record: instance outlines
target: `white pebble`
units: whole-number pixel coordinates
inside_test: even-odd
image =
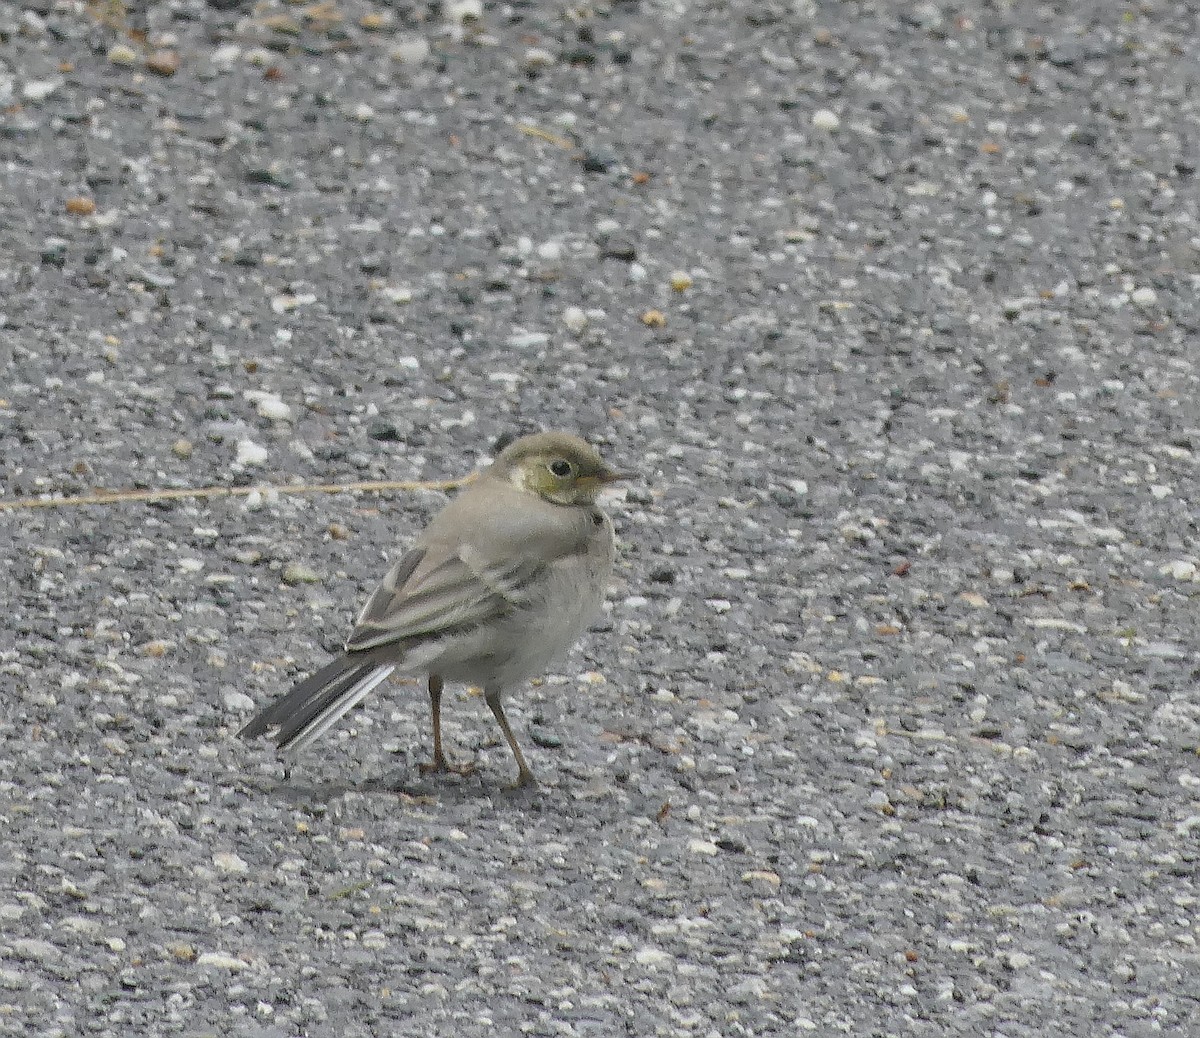
[[[265,465],[269,457],[269,453],[266,448],[248,439],[242,439],[237,442],[235,464],[243,466],[260,466]]]
[[[554,241],[549,241],[541,244],[537,248],[537,254],[541,259],[552,262],[556,262],[561,259],[563,252],[563,246],[560,242]]]
[[[250,696],[243,692],[237,691],[229,691],[224,697],[224,704],[227,710],[234,712],[247,712],[253,710],[255,706],[255,702]]]
[[[1154,289],[1146,286],[1135,289],[1130,295],[1131,300],[1136,306],[1145,307],[1153,306],[1157,301],[1157,295]]]
[[[279,295],[272,299],[271,306],[274,312],[280,314],[294,310],[302,306],[309,305],[315,302],[317,297],[309,293],[294,295]]]
[[[840,125],[840,119],[835,113],[827,109],[819,109],[812,114],[812,124],[815,128],[830,131],[837,129]]]
[[[543,346],[549,343],[550,337],[547,333],[535,332],[520,332],[509,336],[507,342],[510,347],[517,349],[526,349]]]
[[[122,43],[112,45],[107,53],[107,57],[110,63],[120,66],[131,66],[137,63],[138,55],[136,51],[131,47]]]
[[[49,961],[58,959],[62,957],[61,950],[48,941],[34,938],[16,938],[9,942],[12,953],[19,959],[35,961]]]
[[[538,68],[553,65],[556,59],[554,54],[550,51],[543,48],[530,48],[525,52],[524,61],[527,68]]]
[[[273,421],[286,421],[291,419],[293,414],[291,407],[276,397],[269,397],[259,402],[257,409],[259,415]]]
[[[384,297],[389,301],[397,305],[406,305],[412,302],[414,297],[413,290],[407,286],[386,286],[381,290]]]
[[[178,567],[181,572],[192,574],[201,572],[205,565],[203,560],[192,558],[184,558],[179,560]]]
[[[688,850],[693,853],[702,854],[708,856],[714,856],[718,853],[719,849],[715,843],[708,841],[697,839],[689,840],[688,846]]]
[[[375,117],[375,110],[370,106],[364,103],[360,103],[353,109],[353,117],[358,121],[363,122],[367,122]]]
[[[1161,575],[1169,576],[1178,581],[1191,581],[1196,578],[1197,568],[1195,563],[1185,560],[1175,560],[1160,567],[1159,571]]]
[[[244,969],[248,964],[242,960],[220,952],[207,952],[200,955],[196,960],[197,966],[210,966],[233,970]]]
[[[671,956],[659,949],[650,947],[644,947],[635,952],[635,959],[639,965],[654,967],[671,962]]]
[[[405,64],[421,64],[428,58],[431,52],[431,47],[427,39],[420,35],[410,34],[401,37],[391,51],[392,60]]]
[[[588,323],[588,318],[585,312],[581,308],[574,306],[570,306],[563,311],[562,318],[563,324],[573,333],[578,334],[582,332],[586,327]]]
[[[1172,488],[1167,485],[1154,484],[1150,486],[1150,491],[1153,497],[1158,500],[1162,500],[1172,493]]]
[[[37,103],[46,99],[63,84],[63,79],[52,79],[48,80],[36,80],[27,82],[22,89],[22,97],[26,100]]]
[[[447,21],[460,22],[470,19],[481,20],[483,16],[483,5],[482,0],[448,0],[443,5],[443,11]]]
[[[213,864],[221,871],[234,874],[243,874],[249,872],[249,866],[238,854],[230,852],[219,852],[212,856]]]

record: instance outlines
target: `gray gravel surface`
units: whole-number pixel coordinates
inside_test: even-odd
[[[1192,1035],[1200,1033],[1197,538],[1200,98],[1192,3],[486,3],[319,4],[166,2],[145,7],[33,0],[0,4],[0,501],[114,489],[433,479],[469,472],[502,434],[554,426],[581,431],[646,478],[613,503],[622,553],[607,619],[542,683],[513,695],[511,714],[544,786],[534,796],[506,792],[513,765],[480,698],[454,690],[447,734],[480,771],[467,779],[423,779],[429,723],[421,689],[391,684],[285,778],[269,748],[233,738],[249,715],[337,646],[368,586],[445,498],[435,491],[182,500],[0,511],[0,1035],[466,1035]]]

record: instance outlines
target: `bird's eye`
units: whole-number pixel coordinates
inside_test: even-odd
[[[563,459],[557,459],[549,463],[548,467],[552,474],[559,478],[565,478],[571,475],[573,471],[573,466],[567,461]]]

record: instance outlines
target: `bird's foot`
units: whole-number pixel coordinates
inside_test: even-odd
[[[519,774],[515,783],[508,787],[510,791],[528,791],[532,792],[537,791],[540,787],[538,782],[532,772],[528,770],[523,770]]]
[[[452,764],[444,757],[435,757],[433,761],[420,763],[418,767],[421,774],[452,774],[464,777],[472,775],[478,770],[475,763]]]

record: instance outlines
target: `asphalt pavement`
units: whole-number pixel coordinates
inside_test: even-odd
[[[421,3],[11,0],[0,8],[0,1035],[767,1037],[1200,1035],[1200,642],[1197,513],[1200,359],[1200,16],[1191,2],[993,3],[777,2]],[[269,746],[236,740],[240,725],[339,645],[370,587],[447,496],[435,484],[483,465],[502,438],[541,428],[579,431],[640,478],[610,498],[621,554],[606,616],[545,679],[511,695],[509,712],[542,788],[515,794],[511,758],[480,695],[448,689],[446,736],[473,776],[428,778],[429,708],[420,686],[391,682],[286,773]],[[207,495],[79,502],[98,491],[204,491]],[[384,491],[296,492],[368,480],[403,483]]]

